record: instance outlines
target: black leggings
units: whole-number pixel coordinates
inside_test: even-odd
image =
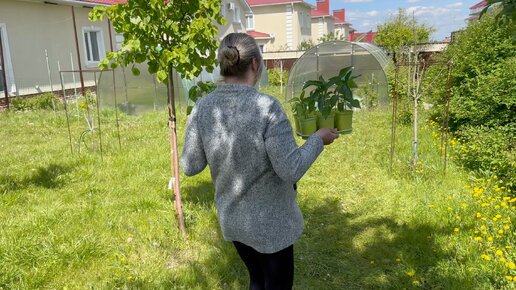
[[[235,241],[234,244],[240,256],[248,269],[250,277],[250,290],[291,290],[293,285],[294,271],[293,245],[272,254],[268,254],[260,253],[245,244]]]

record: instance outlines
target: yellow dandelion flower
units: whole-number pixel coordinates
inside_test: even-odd
[[[468,205],[466,203],[462,203],[461,206],[462,208],[466,208]]]
[[[473,239],[477,241],[481,241],[484,239],[482,237],[478,236]]]
[[[500,258],[499,259],[500,262],[505,263],[506,261],[506,259],[502,257]]]
[[[506,276],[506,278],[508,281],[512,281],[515,279],[511,276]]]
[[[493,175],[493,179],[495,179],[495,180],[499,178],[495,175],[494,177]]]
[[[491,259],[491,257],[489,255],[483,254],[482,253],[481,258],[487,261],[490,261]]]
[[[481,213],[477,212],[476,215],[477,218],[480,218],[481,217]]]
[[[488,241],[493,241],[493,237],[488,237]]]
[[[459,232],[459,228],[454,228],[454,232]]]
[[[499,219],[503,217],[499,214],[498,213],[495,217]]]
[[[508,201],[511,203],[512,203],[516,202],[516,198],[514,198]]]
[[[515,269],[516,267],[515,263],[513,262],[510,262],[506,263],[506,266],[510,269]]]
[[[133,276],[129,276],[128,275],[127,280],[133,280]]]
[[[447,210],[450,211],[453,209],[450,207],[448,207]]]
[[[505,225],[504,228],[506,230],[510,229],[510,226],[509,225]]]
[[[494,253],[499,256],[503,255],[503,251],[499,250],[498,250]]]
[[[493,220],[495,222],[499,219],[495,217],[491,220]]]
[[[495,209],[499,209],[500,207],[501,206],[497,205],[496,204]]]
[[[499,230],[498,231],[499,234],[503,234],[505,232],[501,229]]]
[[[486,229],[485,225],[483,225],[479,228],[482,230],[485,230]]]
[[[489,207],[490,205],[490,203],[482,203],[481,206],[484,207]]]
[[[413,277],[415,274],[415,272],[413,271],[409,271],[406,273],[409,277]]]
[[[509,201],[510,199],[510,197],[506,196],[502,198],[504,199],[502,200]]]

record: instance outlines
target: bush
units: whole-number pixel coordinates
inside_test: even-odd
[[[53,93],[44,93],[39,95],[31,97],[25,98],[21,97],[13,98],[11,101],[11,105],[13,109],[17,111],[40,110],[44,110],[53,109],[55,105],[57,109],[59,103],[60,103],[56,97]]]
[[[516,124],[500,126],[495,128],[483,126],[477,127],[469,127],[464,129],[459,132],[459,143],[455,148],[453,158],[465,167],[471,170],[481,173],[481,175],[497,175],[502,179],[510,182],[516,185]]]
[[[288,72],[287,70],[283,70],[282,74],[281,71],[279,68],[276,68],[268,70],[268,77],[269,85],[279,86],[281,84],[281,80],[284,86],[285,86],[288,79]]]
[[[516,97],[516,39],[511,36],[516,27],[516,23],[501,27],[497,25],[493,15],[486,15],[479,21],[469,25],[465,31],[459,36],[457,41],[451,44],[444,53],[441,60],[445,61],[452,60],[451,81],[452,92],[450,107],[450,123],[455,126],[451,128],[458,131],[462,127],[487,125],[492,126],[504,125],[515,121]],[[443,73],[432,87],[438,89],[432,89],[433,101],[441,111],[444,106],[447,73]],[[436,74],[439,68],[435,68],[433,73]]]

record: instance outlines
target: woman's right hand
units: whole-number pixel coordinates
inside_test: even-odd
[[[324,145],[328,145],[332,143],[334,143],[332,142],[340,136],[337,133],[337,129],[333,128],[321,128],[321,129],[314,133],[320,136],[323,141]]]

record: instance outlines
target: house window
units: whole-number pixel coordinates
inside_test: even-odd
[[[101,59],[105,57],[104,41],[102,31],[100,28],[95,28],[83,28],[83,35],[85,51],[86,60],[88,65],[98,65]]]
[[[299,16],[300,22],[300,27],[303,28],[305,27],[304,18],[305,20],[304,15],[304,13],[302,12],[301,11]]]
[[[250,14],[246,15],[246,29],[249,30],[253,30],[255,29],[254,16],[253,14]]]
[[[124,36],[121,34],[117,34],[116,36],[115,34],[116,48],[117,50],[121,50],[123,41],[124,41]]]
[[[239,7],[234,7],[234,15],[233,13],[234,19],[232,20],[236,23],[240,23],[241,22],[240,15],[240,11]]]

